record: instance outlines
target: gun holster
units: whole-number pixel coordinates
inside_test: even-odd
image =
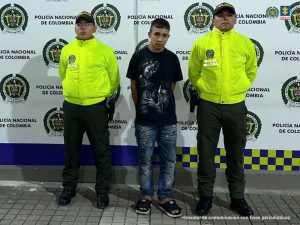
[[[195,88],[191,88],[190,91],[190,112],[194,112],[195,111],[195,107],[199,104],[199,95],[196,89]]]
[[[113,116],[115,112],[115,101],[114,103],[113,99],[109,99],[109,97],[106,101],[106,105],[108,110],[108,121],[112,121],[113,120]]]

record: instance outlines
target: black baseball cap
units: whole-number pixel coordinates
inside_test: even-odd
[[[93,18],[90,13],[86,11],[83,11],[79,13],[76,17],[76,24],[79,23],[80,18],[81,19],[83,19],[89,23],[91,23],[95,24],[95,22]]]
[[[232,7],[234,6],[228,3],[224,2],[219,4],[218,4],[215,9],[214,12],[213,16],[214,14],[214,16],[218,14],[224,9],[230,10],[228,11],[234,14],[236,14],[235,9],[236,8]]]

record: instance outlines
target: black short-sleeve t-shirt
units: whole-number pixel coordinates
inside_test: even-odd
[[[136,110],[136,118],[135,123],[143,125],[162,125],[175,124],[177,121],[175,110],[175,100],[172,88],[172,84],[183,79],[180,64],[177,56],[172,52],[166,49],[161,52],[157,53],[152,52],[146,47],[134,53],[130,61],[127,73],[127,78],[137,81],[137,97],[138,95]]]

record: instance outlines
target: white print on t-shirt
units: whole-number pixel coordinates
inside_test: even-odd
[[[154,85],[151,81],[150,79],[157,71],[159,67],[159,62],[151,60],[147,60],[142,64],[143,68],[143,73],[139,78],[140,83],[143,91],[141,101],[141,113],[147,113],[150,108],[154,109],[159,113],[163,113],[165,107],[169,102],[170,94],[167,89],[167,85],[163,82],[158,86]]]

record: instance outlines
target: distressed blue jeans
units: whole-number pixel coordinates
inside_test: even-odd
[[[153,152],[155,145],[156,140],[159,148],[160,168],[158,190],[157,194],[159,200],[171,197],[172,193],[172,187],[174,179],[174,175],[176,160],[176,150],[177,128],[176,124],[171,125],[153,126],[147,126],[136,124],[135,127],[135,133],[138,147],[139,155],[139,165],[140,187],[141,194],[144,196],[145,195],[153,196],[154,192],[153,188],[152,165],[152,158]]]

